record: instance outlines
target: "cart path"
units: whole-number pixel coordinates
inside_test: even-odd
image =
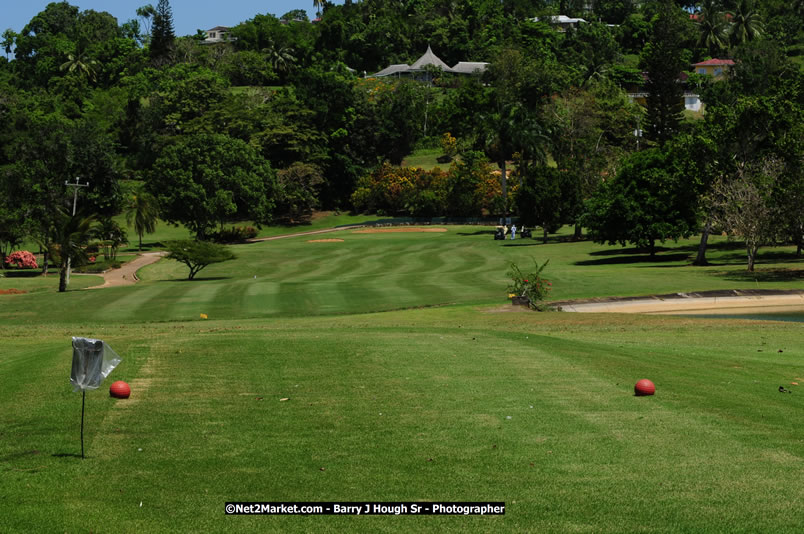
[[[143,253],[139,255],[134,259],[124,264],[118,269],[114,269],[104,272],[102,275],[104,279],[104,284],[85,288],[88,289],[95,289],[122,286],[131,285],[135,284],[138,280],[136,273],[139,269],[147,265],[154,263],[163,257],[166,253],[161,251],[159,252],[153,252]]]

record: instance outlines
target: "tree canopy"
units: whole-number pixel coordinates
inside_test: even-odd
[[[1,34],[5,57],[0,57],[0,251],[27,238],[51,239],[57,211],[70,203],[64,182],[79,176],[91,185],[79,195],[81,205],[105,220],[125,209],[120,184],[133,179],[155,198],[159,219],[186,225],[200,238],[209,236],[229,222],[304,221],[313,209],[378,209],[417,215],[514,216],[549,228],[574,221],[579,238],[584,209],[595,239],[645,244],[686,234],[712,223],[712,184],[770,158],[783,161],[785,170],[767,195],[784,208],[777,214],[786,239],[801,244],[801,78],[804,37],[799,2],[710,1],[686,5],[668,0],[638,3],[611,0],[595,2],[590,13],[582,2],[551,3],[505,0],[318,3],[321,19],[307,22],[304,12],[260,13],[229,29],[228,38],[209,44],[202,33],[178,37],[169,0],[138,7],[122,25],[107,12],[82,9],[65,1],[51,3],[21,28],[9,28]],[[448,65],[472,61],[484,74],[455,74],[432,67],[412,77],[370,77],[390,64],[413,64],[428,47]],[[445,133],[454,139],[449,170],[396,170],[415,150],[437,150]],[[718,80],[689,70],[706,59],[734,60]],[[617,201],[634,216],[607,219],[605,204]],[[582,16],[587,21],[565,29],[551,16]],[[703,98],[704,110],[685,109],[685,99]],[[137,234],[149,229],[140,217]]]

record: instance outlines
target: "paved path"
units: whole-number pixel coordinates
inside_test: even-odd
[[[134,259],[122,265],[122,268],[109,270],[102,274],[104,280],[104,284],[85,288],[88,289],[95,289],[131,285],[135,284],[138,280],[136,273],[139,269],[147,265],[154,263],[163,257],[167,253],[161,252],[151,252],[140,254]]]

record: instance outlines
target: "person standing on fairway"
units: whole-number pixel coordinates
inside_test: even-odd
[[[516,229],[517,229],[515,224],[513,224],[511,228],[511,240],[513,240],[515,239]]]

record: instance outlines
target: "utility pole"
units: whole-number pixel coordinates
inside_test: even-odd
[[[80,184],[80,177],[75,177],[75,183],[71,183],[65,180],[65,186],[74,188],[74,198],[73,203],[72,216],[74,217],[76,213],[77,200],[77,196],[79,188],[89,186],[89,181],[85,184]],[[71,267],[71,258],[68,256],[66,283],[67,285],[69,284]]]

